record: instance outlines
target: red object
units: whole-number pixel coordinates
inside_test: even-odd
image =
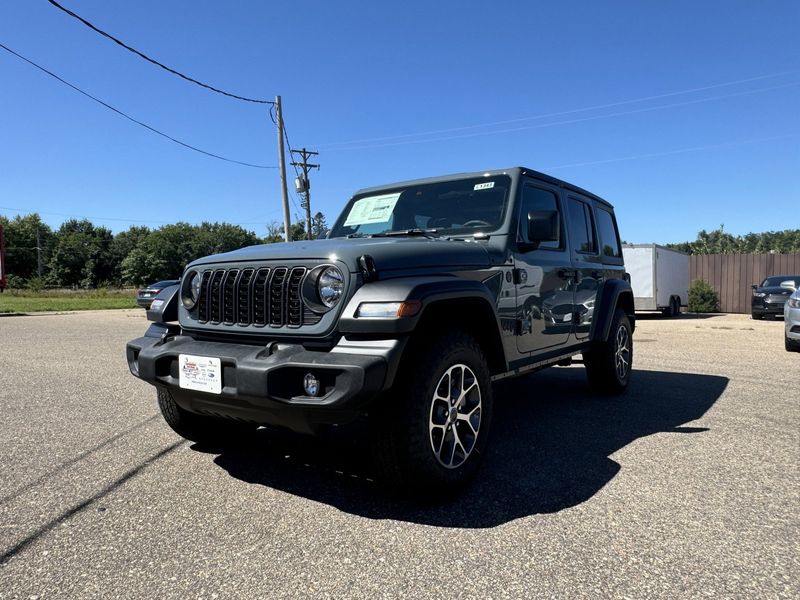
[[[6,281],[5,258],[5,246],[4,233],[2,224],[0,224],[0,291],[3,291],[6,287],[7,283]]]

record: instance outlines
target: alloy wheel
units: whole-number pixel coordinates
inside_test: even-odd
[[[482,404],[480,386],[473,370],[465,364],[459,363],[449,368],[441,377],[432,398],[429,422],[429,436],[432,450],[439,464],[448,469],[454,469],[464,464],[475,448],[480,429]]]
[[[630,347],[630,336],[628,330],[624,325],[620,325],[615,336],[615,367],[618,378],[622,381],[626,379],[630,365],[631,352]]]

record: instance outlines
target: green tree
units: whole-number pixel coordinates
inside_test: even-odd
[[[259,243],[258,239],[253,232],[245,230],[239,226],[225,223],[203,223],[197,227],[186,223],[178,223],[171,225],[167,225],[153,231],[139,242],[122,262],[121,269],[123,279],[135,285],[141,285],[160,279],[173,279],[179,277],[188,263],[203,256],[225,252]]]
[[[39,251],[37,251],[37,237],[41,250],[42,276],[47,276],[47,267],[55,237],[50,227],[42,221],[37,212],[26,215],[18,215],[11,219],[0,215],[0,222],[3,226],[6,249],[6,269],[8,274],[16,276],[14,281],[18,284],[38,275],[39,261]]]
[[[749,233],[742,236],[734,236],[724,231],[724,224],[718,229],[708,232],[704,229],[699,232],[695,241],[670,244],[666,246],[692,254],[720,254],[743,253],[800,253],[800,229],[777,231],[770,231],[759,233]]]
[[[132,226],[127,230],[119,233],[115,235],[110,247],[111,258],[113,265],[113,279],[119,283],[124,280],[122,269],[123,262],[140,243],[149,236],[151,232],[149,228],[145,226]]]
[[[64,222],[55,234],[55,242],[49,264],[48,282],[55,285],[89,287],[93,287],[112,280],[114,268],[110,249],[113,238],[111,231],[104,227],[97,227],[87,220],[70,219]]]
[[[317,212],[312,219],[311,232],[312,230],[312,237],[316,239],[320,238],[323,234],[327,232],[328,227],[327,222],[325,215],[321,212]]]
[[[273,221],[267,224],[267,236],[264,238],[263,242],[268,244],[273,243],[279,243],[284,241],[284,234],[283,236],[284,229],[283,225],[275,221]]]

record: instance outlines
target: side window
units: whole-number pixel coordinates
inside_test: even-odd
[[[594,231],[594,226],[590,208],[586,203],[570,196],[569,201],[570,229],[571,238],[574,247],[577,251],[585,253],[596,253],[597,247]]]
[[[609,257],[621,257],[621,254],[616,224],[613,215],[607,210],[598,207],[596,211],[599,234],[602,246],[602,255]]]
[[[555,193],[552,191],[530,185],[524,185],[522,193],[522,197],[520,217],[520,239],[527,241],[527,216],[529,212],[542,211],[559,211],[558,199]],[[558,249],[562,247],[562,241],[543,241],[539,246],[540,249]],[[560,238],[563,239],[563,222],[559,215],[560,227],[561,231]]]

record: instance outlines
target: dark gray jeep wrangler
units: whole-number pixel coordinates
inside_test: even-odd
[[[154,322],[145,335],[126,345],[131,373],[157,387],[158,402],[166,422],[180,435],[198,442],[243,435],[261,425],[281,426],[312,434],[322,426],[369,418],[380,476],[393,485],[430,492],[455,490],[474,476],[489,441],[493,381],[568,362],[574,355],[582,354],[589,382],[600,393],[622,393],[631,377],[634,308],[612,205],[577,187],[527,168],[510,169],[433,178],[362,190],[350,200],[325,240],[256,246],[199,259],[187,266],[180,284],[160,293],[147,315]]]

